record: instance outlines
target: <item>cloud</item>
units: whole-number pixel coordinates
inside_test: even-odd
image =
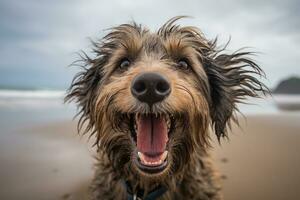
[[[74,60],[74,53],[81,49],[88,49],[89,45],[88,37],[100,38],[105,34],[103,30],[116,25],[134,20],[140,23],[145,24],[150,28],[155,30],[169,18],[178,15],[189,15],[195,18],[182,20],[182,24],[199,26],[208,38],[220,37],[220,43],[225,43],[231,35],[231,41],[230,49],[235,50],[244,46],[250,46],[256,51],[262,52],[257,58],[269,77],[268,85],[273,86],[281,79],[290,75],[300,74],[298,63],[300,62],[300,26],[299,15],[300,5],[296,0],[288,1],[240,1],[236,0],[224,1],[201,1],[197,0],[183,1],[165,0],[167,1],[149,0],[143,1],[121,0],[100,1],[96,0],[87,1],[81,0],[66,1],[54,0],[29,0],[25,1],[9,0],[3,0],[0,4],[0,72],[6,76],[12,76],[19,71],[23,73],[24,81],[35,79],[31,74],[39,74],[39,80],[43,78],[52,80],[52,77],[58,77],[58,81],[62,86],[69,82],[75,70],[67,70],[66,66]],[[66,74],[65,78],[61,74]]]

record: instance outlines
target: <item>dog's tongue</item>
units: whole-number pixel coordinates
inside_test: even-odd
[[[148,155],[153,156],[161,154],[165,151],[166,147],[166,144],[168,140],[168,135],[167,124],[165,119],[161,117],[155,117],[155,115],[148,115],[146,116],[142,116],[137,119],[137,147],[138,151],[144,154]]]

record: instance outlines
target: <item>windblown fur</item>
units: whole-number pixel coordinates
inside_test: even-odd
[[[150,191],[158,185],[165,185],[169,190],[159,199],[184,199],[213,200],[222,199],[220,183],[217,173],[214,169],[208,152],[209,144],[209,133],[212,129],[218,139],[227,135],[227,128],[231,121],[237,121],[233,114],[237,111],[237,103],[243,102],[247,97],[258,97],[259,92],[265,92],[266,88],[258,79],[263,73],[257,64],[249,58],[253,53],[238,51],[231,54],[224,53],[225,48],[221,49],[217,48],[217,40],[211,41],[205,38],[199,29],[190,26],[182,27],[174,23],[182,17],[175,17],[170,20],[154,33],[135,23],[122,25],[112,28],[108,34],[101,40],[93,43],[94,56],[90,57],[84,54],[77,63],[82,66],[81,72],[75,76],[66,97],[66,101],[75,101],[79,109],[79,115],[78,130],[96,136],[95,145],[98,151],[97,168],[94,180],[91,186],[91,199],[126,199],[126,189],[123,181],[129,182],[134,191],[140,189]],[[173,134],[170,138],[169,147],[168,168],[155,177],[140,171],[132,161],[135,150],[135,145],[130,133],[130,114],[135,113],[151,113],[171,115],[174,120]],[[146,71],[154,71],[164,75],[170,82],[172,91],[169,97],[151,108],[135,99],[130,92],[130,84],[135,76]],[[127,69],[120,68],[120,63],[126,58],[130,61],[130,65]],[[187,62],[188,68],[183,68],[177,64],[181,61]]]

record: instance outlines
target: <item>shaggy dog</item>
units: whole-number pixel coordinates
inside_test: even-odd
[[[67,101],[75,101],[79,108],[80,119],[78,125],[79,129],[96,137],[97,155],[97,169],[91,188],[91,199],[95,200],[154,199],[184,199],[215,200],[222,199],[217,173],[214,169],[208,152],[209,144],[209,132],[214,132],[219,140],[226,135],[226,129],[232,120],[237,121],[234,114],[237,109],[237,103],[241,102],[247,97],[257,97],[259,92],[265,92],[265,86],[254,76],[263,74],[258,65],[249,58],[250,52],[244,52],[238,51],[232,54],[225,54],[223,49],[216,48],[216,40],[208,41],[198,29],[190,26],[182,27],[174,23],[181,17],[175,17],[170,20],[156,32],[152,32],[138,24],[125,24],[112,28],[108,34],[99,42],[93,42],[95,56],[91,58],[85,54],[81,58],[82,71],[75,77],[66,97]]]

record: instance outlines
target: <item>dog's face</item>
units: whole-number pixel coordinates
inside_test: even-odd
[[[101,132],[100,140],[104,146],[106,138],[112,142],[117,142],[113,135],[121,135],[127,144],[117,150],[126,148],[124,157],[130,160],[132,166],[144,174],[161,175],[177,167],[173,164],[186,163],[192,148],[199,144],[204,145],[209,116],[209,82],[201,61],[199,51],[191,46],[195,39],[191,37],[193,29],[188,29],[186,33],[177,32],[164,36],[165,32],[154,33],[144,30],[139,30],[136,26],[123,25],[116,28],[108,37],[108,43],[103,45],[101,49],[110,49],[111,53],[107,62],[102,69],[103,77],[95,96],[95,105],[94,112],[96,129]],[[208,44],[204,43],[196,48],[208,48]],[[110,131],[102,132],[107,125]],[[110,143],[107,148],[112,148]],[[114,155],[113,159],[118,156]]]
[[[131,168],[141,176],[149,178],[163,179],[167,176],[171,176],[183,169],[185,165],[189,163],[193,154],[198,151],[205,151],[208,141],[208,129],[211,124],[218,138],[226,134],[226,126],[236,108],[236,103],[248,96],[256,96],[256,91],[264,91],[264,87],[252,74],[261,72],[258,66],[245,56],[249,53],[222,54],[216,48],[216,44],[205,39],[199,30],[193,27],[180,27],[173,24],[178,18],[173,18],[158,30],[155,34],[135,24],[126,24],[113,28],[110,33],[105,36],[100,43],[95,43],[96,58],[84,57],[85,69],[74,80],[67,98],[70,99],[75,98],[81,108],[80,126],[87,120],[86,130],[97,136],[97,144],[101,151],[105,151],[114,167],[121,171],[126,168]]]

